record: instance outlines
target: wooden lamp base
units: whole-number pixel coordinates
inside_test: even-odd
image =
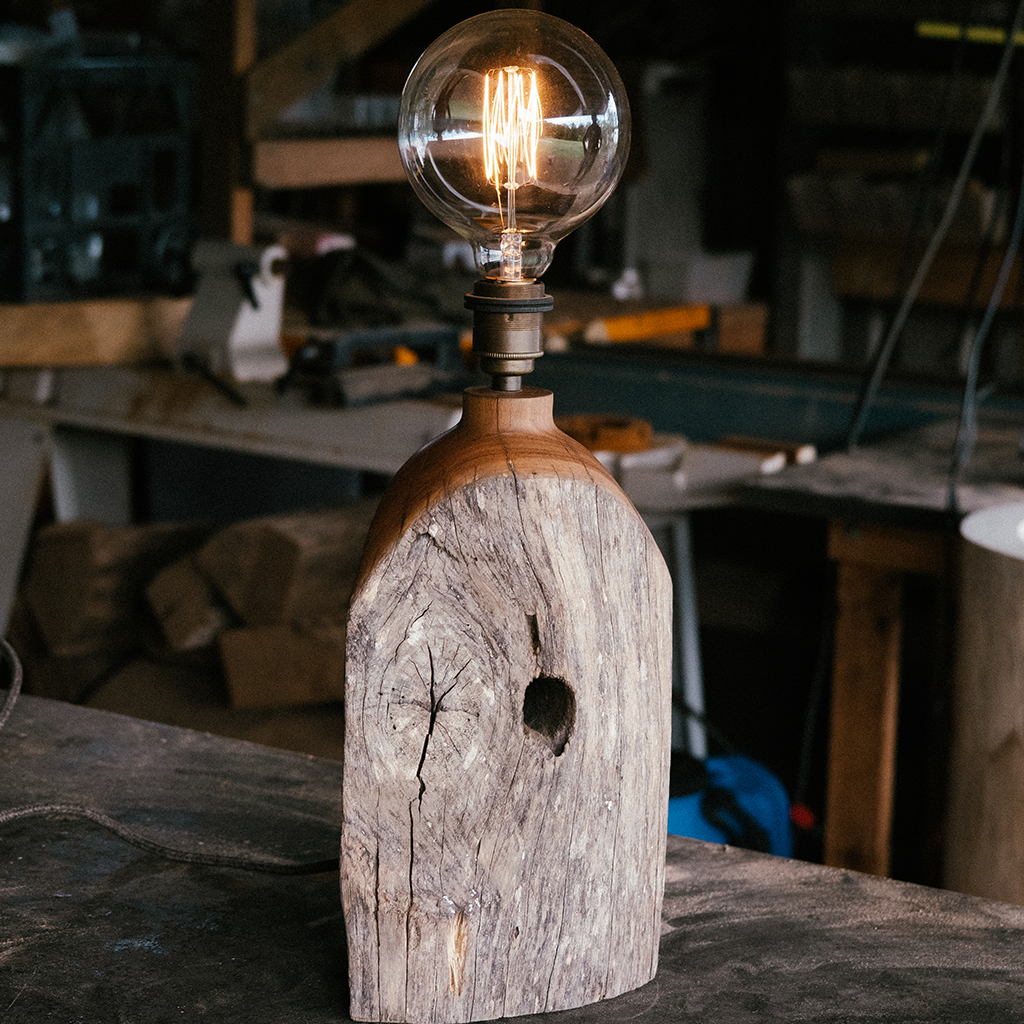
[[[671,714],[671,581],[663,560],[640,515],[591,453],[553,426],[551,392],[531,388],[505,393],[479,388],[466,391],[462,421],[407,462],[381,501],[351,605],[346,667],[346,724],[341,884],[348,936],[352,1018],[357,1020],[456,1022],[565,1009],[627,992],[653,979],[657,964],[664,873]]]

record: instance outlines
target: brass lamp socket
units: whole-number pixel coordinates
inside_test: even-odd
[[[473,292],[465,296],[465,307],[474,311],[473,352],[477,356],[481,370],[492,376],[492,389],[499,391],[516,391],[521,389],[523,375],[533,370],[535,360],[543,355],[541,340],[543,313],[553,308],[553,298],[546,294],[542,283],[534,280],[519,282],[504,282],[485,278],[475,283]]]

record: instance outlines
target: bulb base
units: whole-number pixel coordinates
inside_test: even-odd
[[[543,283],[536,281],[507,282],[490,279],[475,282],[474,291],[465,296],[465,307],[474,311],[473,350],[482,371],[491,375],[493,391],[516,391],[521,388],[523,375],[533,370],[535,360],[543,355],[542,344],[543,313],[553,308],[553,298],[545,293]]]

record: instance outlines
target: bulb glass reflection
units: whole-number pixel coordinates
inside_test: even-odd
[[[399,119],[399,144],[403,163],[418,196],[433,213],[473,244],[478,267],[485,277],[512,282],[540,277],[550,264],[556,243],[599,209],[617,184],[629,149],[629,108],[623,85],[611,61],[586,34],[563,20],[534,11],[502,10],[472,17],[447,31],[424,52],[405,85]]]

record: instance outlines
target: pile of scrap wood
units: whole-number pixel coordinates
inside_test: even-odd
[[[197,523],[162,523],[119,527],[80,521],[43,526],[35,536],[9,635],[25,662],[27,692],[77,702],[86,702],[118,675],[138,678],[140,662],[200,679],[214,673],[219,678],[225,702],[233,708],[281,708],[338,701],[343,698],[345,631],[348,604],[376,500],[369,499],[341,507],[245,520],[216,531]]]

